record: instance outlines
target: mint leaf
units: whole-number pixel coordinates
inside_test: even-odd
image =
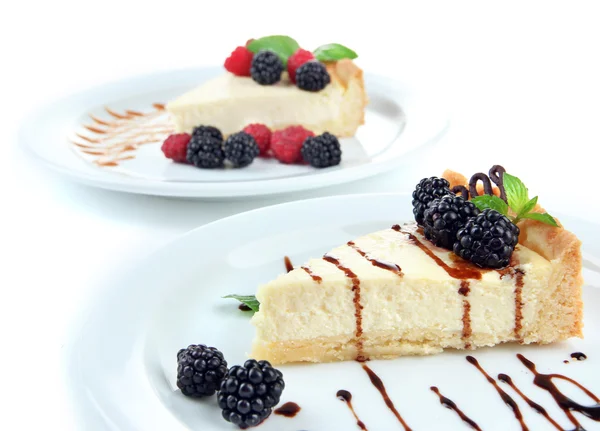
[[[521,214],[526,214],[532,211],[535,207],[537,203],[538,197],[536,196],[527,202],[523,207],[521,211]]]
[[[507,197],[509,207],[518,215],[522,213],[524,206],[529,202],[528,194],[528,190],[520,179],[505,172],[503,175],[503,181]]]
[[[287,59],[299,49],[299,45],[297,41],[288,36],[282,35],[274,35],[272,36],[268,36],[256,39],[249,43],[247,47],[251,52],[256,53],[261,50],[270,50],[276,53],[280,57],[284,64],[287,64]]]
[[[230,295],[225,296],[222,298],[229,299],[235,299],[239,301],[247,306],[254,312],[260,311],[259,310],[260,303],[259,302],[254,295],[242,295],[232,294]]]
[[[507,215],[508,210],[508,206],[503,200],[498,197],[494,195],[481,195],[473,198],[472,201],[478,209],[482,210],[489,208],[495,210],[504,215]]]
[[[555,227],[559,227],[558,224],[554,218],[547,213],[528,213],[524,215],[519,216],[521,217],[519,218],[526,219],[530,219],[539,221],[552,226]]]
[[[323,45],[314,50],[313,54],[314,54],[316,59],[323,62],[333,61],[337,61],[345,58],[354,59],[358,56],[356,52],[345,46],[337,43],[331,43],[329,44]]]

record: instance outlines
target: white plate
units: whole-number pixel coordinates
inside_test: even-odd
[[[163,156],[158,143],[140,146],[133,159],[121,162],[118,167],[100,167],[92,163],[90,156],[82,153],[70,141],[85,142],[75,136],[77,132],[93,138],[94,134],[84,130],[82,125],[93,123],[90,114],[103,121],[116,121],[105,110],[105,106],[122,115],[127,110],[146,113],[153,111],[152,104],[166,102],[221,72],[223,68],[205,68],[161,73],[132,78],[101,86],[51,104],[35,112],[25,119],[20,129],[20,141],[39,161],[74,180],[90,185],[120,191],[157,195],[208,198],[227,198],[273,194],[310,189],[352,181],[386,171],[408,161],[407,155],[422,146],[437,139],[447,128],[447,114],[438,100],[411,86],[382,76],[366,75],[366,85],[370,103],[367,108],[365,125],[361,127],[355,137],[343,140],[343,160],[339,166],[321,170],[306,166],[293,166],[281,164],[274,160],[258,159],[245,169],[202,170],[186,165],[172,163]],[[166,113],[161,120],[168,122]]]
[[[294,263],[299,264],[357,236],[411,219],[410,197],[404,194],[342,196],[295,202],[256,210],[218,221],[192,231],[155,253],[125,275],[113,280],[92,305],[68,346],[67,370],[77,413],[87,429],[136,430],[235,430],[222,419],[215,398],[199,401],[186,398],[176,388],[176,352],[191,343],[205,343],[220,348],[231,365],[245,362],[254,332],[247,314],[238,310],[235,302],[220,298],[229,293],[254,293],[257,285],[273,278],[284,271],[283,256],[288,254]],[[435,384],[485,430],[516,430],[520,428],[513,415],[484,377],[465,360],[466,352],[450,352],[428,357],[407,357],[386,361],[372,361],[368,364],[382,379],[395,406],[413,430],[470,429],[451,411],[443,408],[429,388]],[[287,384],[281,402],[294,401],[303,408],[294,419],[272,415],[259,429],[265,431],[309,431],[358,430],[356,423],[345,404],[335,398],[339,388],[352,391],[355,409],[370,431],[402,429],[357,362],[280,366]],[[586,340],[576,339],[549,346],[504,345],[470,352],[492,376],[507,372],[525,393],[544,406],[563,427],[570,429],[568,421],[547,393],[532,384],[532,376],[514,356],[520,352],[536,363],[540,371],[564,373],[582,382],[593,391],[600,394],[600,375],[597,371],[600,358],[600,289],[588,285],[584,288]],[[596,226],[563,218],[564,222],[583,238],[586,249],[586,266],[599,252],[600,237]],[[507,387],[504,387],[517,401],[531,430],[553,429]],[[564,364],[571,352],[582,351],[590,357],[587,361]],[[579,400],[584,399],[581,393],[559,383],[561,388]],[[588,431],[599,425],[576,413]],[[588,282],[598,283],[598,274],[587,270]]]

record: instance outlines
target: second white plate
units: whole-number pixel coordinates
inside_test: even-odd
[[[406,195],[351,195],[295,202],[248,212],[206,225],[183,236],[142,262],[140,266],[113,280],[94,302],[67,347],[69,380],[78,414],[86,430],[237,430],[222,419],[214,397],[202,400],[187,399],[176,387],[176,352],[192,343],[203,343],[221,348],[230,365],[243,363],[247,358],[254,333],[247,314],[238,310],[236,302],[221,297],[230,293],[253,294],[260,283],[266,282],[284,271],[283,258],[286,254],[298,265],[360,235],[412,219],[410,197]],[[522,429],[514,415],[483,376],[464,359],[467,354],[475,356],[492,377],[507,372],[524,393],[543,406],[564,429],[574,428],[547,392],[533,385],[533,376],[514,355],[519,352],[536,363],[540,372],[557,372],[576,379],[598,394],[600,390],[600,375],[597,371],[600,354],[600,293],[598,272],[586,271],[587,284],[584,288],[586,340],[575,339],[547,346],[526,346],[510,344],[468,352],[452,351],[429,357],[405,357],[387,361],[372,361],[368,364],[381,378],[393,403],[412,430],[469,430],[468,426],[453,412],[442,407],[429,386],[437,386],[485,431]],[[335,397],[339,389],[350,390],[357,413],[369,431],[403,430],[359,363],[352,362],[280,366],[287,384],[281,402],[298,402],[302,410],[292,419],[274,415],[257,429],[263,431],[360,431],[349,409]],[[587,266],[594,268],[591,255],[599,256],[600,239],[596,225],[560,217],[564,224],[576,232],[584,242]],[[550,423],[531,408],[507,385],[498,383],[517,403],[530,430],[552,430]],[[570,396],[587,405],[594,403],[573,385],[555,381]],[[575,412],[585,429],[596,429],[599,425]],[[586,353],[589,359],[583,362],[572,360],[570,354],[578,351]]]
[[[380,76],[367,74],[365,78],[370,102],[367,108],[365,123],[355,137],[343,140],[343,159],[339,166],[321,170],[306,166],[284,165],[273,159],[258,159],[245,169],[203,170],[191,166],[172,163],[163,156],[158,143],[140,146],[132,159],[119,162],[118,166],[98,166],[92,163],[91,157],[78,150],[69,141],[75,139],[84,144],[75,134],[86,124],[98,129],[103,129],[103,122],[120,121],[114,116],[129,115],[135,119],[137,113],[148,113],[154,111],[153,104],[166,102],[223,71],[220,67],[167,72],[132,78],[101,86],[51,104],[30,115],[21,125],[20,141],[38,161],[76,181],[102,188],[143,194],[203,198],[229,198],[274,194],[305,190],[353,181],[388,170],[408,161],[408,155],[428,143],[435,141],[445,130],[448,124],[447,112],[439,100],[411,85]],[[93,139],[94,133],[86,130],[87,136]],[[165,123],[167,114],[162,114]]]

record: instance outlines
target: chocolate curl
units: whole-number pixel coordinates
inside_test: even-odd
[[[469,200],[469,192],[467,188],[465,186],[461,185],[457,185],[452,188],[451,191],[456,194],[460,193],[462,198],[463,197],[465,200]]]
[[[493,165],[489,172],[489,177],[491,181],[495,183],[500,191],[500,197],[503,201],[507,202],[507,198],[505,188],[503,182],[503,175],[506,171],[505,168],[500,165]]]
[[[478,181],[483,182],[484,194],[493,195],[493,190],[491,182],[487,175],[483,173],[475,173],[471,178],[469,182],[469,190],[472,198],[480,195],[477,193],[477,185]]]

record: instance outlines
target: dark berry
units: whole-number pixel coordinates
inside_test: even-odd
[[[472,262],[481,267],[494,268],[502,268],[508,265],[512,254],[517,243],[520,231],[518,227],[510,221],[507,217],[492,209],[485,209],[478,215],[468,220],[464,227],[458,230],[456,241],[453,248],[454,253],[463,258]]]
[[[422,179],[417,185],[412,195],[413,215],[414,213],[415,220],[419,225],[423,225],[423,221],[424,213],[429,203],[435,199],[452,193],[449,188],[449,182],[443,178],[433,177]]]
[[[227,363],[224,358],[222,353],[214,347],[208,347],[204,345],[190,345],[189,347],[180,350],[177,355],[177,385],[184,395],[192,397],[201,397],[214,395],[227,373]]]
[[[221,168],[224,164],[225,155],[222,146],[222,142],[213,137],[202,134],[198,134],[192,136],[187,148],[187,161],[200,168],[208,169]]]
[[[218,128],[211,126],[206,126],[202,125],[196,127],[193,129],[192,136],[207,136],[216,139],[221,142],[223,141],[223,136],[221,132]]]
[[[285,387],[282,372],[272,367],[268,361],[257,361],[252,359],[245,362],[243,366],[234,366],[230,368],[220,387],[217,398],[219,406],[222,410],[222,415],[225,420],[234,424],[243,430],[258,425],[270,415],[273,408],[279,403],[282,392]]]
[[[331,79],[329,74],[324,64],[317,61],[310,61],[301,65],[296,71],[296,85],[302,90],[315,92],[323,89],[330,83]]]
[[[468,219],[479,214],[479,209],[472,202],[468,201],[461,197],[450,194],[434,200],[429,203],[424,215],[423,226],[425,237],[430,240],[437,246],[443,247],[452,250],[456,239],[456,235],[459,229],[464,226]]]
[[[280,81],[284,67],[282,62],[278,55],[271,51],[267,50],[263,50],[254,55],[250,71],[253,80],[262,85],[271,85]]]
[[[247,166],[253,162],[254,158],[258,156],[260,151],[256,142],[252,136],[245,132],[239,132],[229,136],[224,143],[224,151],[226,159],[230,161],[235,167],[243,167]]]
[[[341,161],[341,155],[342,153],[339,141],[335,136],[327,132],[326,132],[321,135],[314,137],[308,137],[304,142],[301,149],[301,154],[305,161],[315,168],[323,168],[338,165]]]

